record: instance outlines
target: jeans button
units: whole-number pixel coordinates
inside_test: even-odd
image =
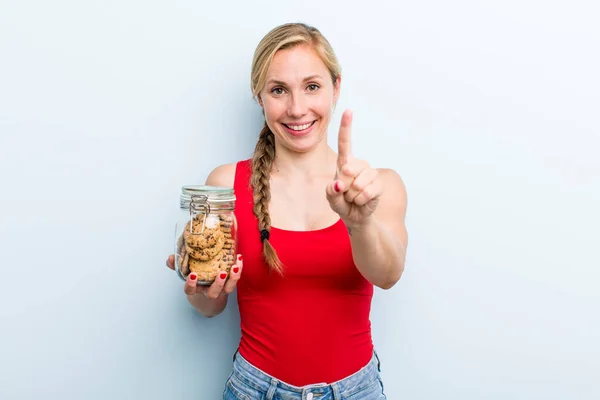
[[[307,400],[313,400],[313,393],[308,393],[306,399]]]

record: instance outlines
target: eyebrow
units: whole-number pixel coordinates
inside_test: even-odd
[[[267,84],[273,84],[285,86],[286,84],[285,82],[278,80],[272,79],[268,81]],[[319,78],[319,79],[323,79],[320,75],[316,74],[307,77],[303,79],[303,83],[304,82],[312,80]]]

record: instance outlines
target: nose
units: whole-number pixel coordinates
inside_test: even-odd
[[[307,114],[308,108],[307,99],[301,94],[293,94],[290,98],[287,113],[289,117],[295,118],[299,118]]]

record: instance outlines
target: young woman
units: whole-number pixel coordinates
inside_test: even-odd
[[[241,342],[234,358],[233,371],[226,383],[223,399],[385,399],[377,355],[373,346],[369,316],[374,285],[384,289],[390,289],[402,276],[408,239],[405,226],[406,192],[400,176],[392,170],[371,168],[368,163],[353,156],[351,146],[351,111],[344,112],[339,130],[337,153],[327,145],[328,127],[340,93],[341,68],[329,43],[316,28],[301,24],[285,24],[270,31],[257,46],[252,66],[251,89],[264,112],[265,122],[252,159],[217,167],[208,176],[206,184],[233,187],[236,195],[236,215],[238,222],[238,258],[229,275],[222,273],[211,287],[197,286],[195,274],[190,274],[184,289],[191,304],[206,317],[218,315],[226,306],[228,295],[237,287],[241,326]],[[166,264],[173,269],[172,254]]]

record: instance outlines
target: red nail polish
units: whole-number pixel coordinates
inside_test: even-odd
[[[339,192],[340,191],[339,186],[339,182],[335,182],[334,186],[334,190],[337,192]]]
[[[239,271],[239,267],[235,267],[232,269],[233,273],[237,274]]]
[[[241,254],[239,255],[238,256],[238,260],[241,261],[242,261],[243,258]]]
[[[192,280],[196,280],[197,279],[197,275],[194,273],[193,272],[190,276],[191,281]]]
[[[220,279],[226,279],[227,275],[227,273],[223,272],[220,274]]]

